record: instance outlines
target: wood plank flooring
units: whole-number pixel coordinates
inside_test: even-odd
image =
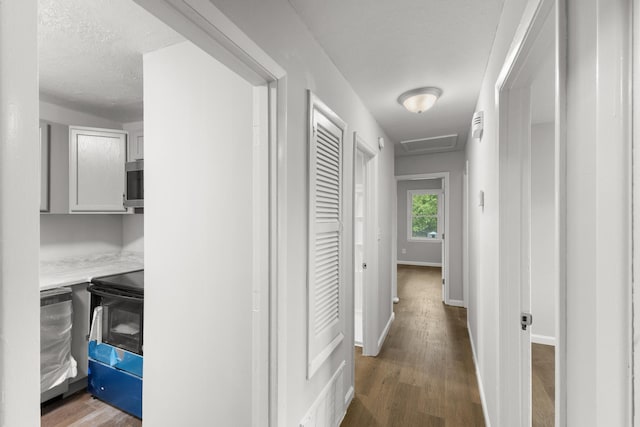
[[[343,427],[404,426],[464,427],[485,426],[470,344],[466,326],[466,309],[445,306],[441,301],[441,272],[439,268],[399,266],[398,271],[398,291],[400,302],[394,305],[396,317],[382,350],[377,357],[363,357],[360,350],[356,349],[356,363],[355,396],[342,424]]]
[[[42,406],[41,427],[142,427],[142,421],[115,408],[97,399],[92,398],[90,394],[86,392],[80,392],[62,400],[54,401]]]
[[[554,427],[555,418],[555,349],[553,346],[538,344],[532,344],[532,416],[532,427]]]
[[[445,306],[441,301],[440,268],[403,266],[398,269],[398,288],[400,303],[394,305],[396,317],[382,350],[378,357],[362,357],[360,348],[356,348],[356,390],[354,399],[342,424],[343,427],[385,427],[390,426],[415,427],[462,427],[485,426],[466,325],[466,309]],[[142,421],[82,392],[61,401],[53,402],[42,407],[41,427],[141,427]],[[553,427],[554,407],[554,347],[532,344],[533,427]]]

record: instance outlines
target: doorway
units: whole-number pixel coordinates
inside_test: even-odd
[[[560,309],[561,279],[560,250],[563,232],[561,219],[563,178],[561,157],[563,142],[561,134],[559,55],[556,16],[558,6],[555,0],[543,0],[531,4],[521,22],[513,48],[498,80],[499,146],[499,281],[500,303],[499,361],[501,368],[499,399],[503,403],[498,422],[505,425],[540,426],[562,425],[559,398],[563,388],[561,366],[563,347]]]
[[[396,242],[396,253],[392,254],[396,271],[398,265],[408,265],[441,268],[441,297],[443,302],[448,305],[464,306],[464,301],[451,299],[449,293],[449,269],[450,249],[447,241],[449,234],[449,202],[450,182],[449,171],[436,173],[396,176],[397,197],[396,210],[396,220],[394,226]],[[396,274],[393,279],[397,281]]]
[[[242,357],[251,361],[245,369],[260,376],[260,383],[251,383],[251,425],[276,424],[278,399],[274,398],[278,385],[278,377],[274,367],[280,342],[276,340],[278,323],[276,308],[279,296],[275,283],[281,284],[278,253],[283,253],[284,242],[279,233],[284,200],[281,196],[284,185],[284,163],[279,160],[286,150],[284,135],[284,71],[279,67],[211,4],[173,5],[171,1],[140,2],[147,10],[190,40],[212,58],[220,58],[220,62],[251,87],[245,92],[250,119],[248,137],[252,160],[243,165],[255,172],[243,184],[250,197],[249,210],[257,213],[249,218],[253,232],[246,260],[252,267],[247,286],[254,303],[245,322],[259,327],[250,326],[254,335],[249,337],[251,353]],[[0,324],[3,335],[14,344],[14,350],[2,352],[5,369],[1,373],[3,394],[7,396],[0,410],[3,425],[36,425],[39,414],[36,398],[37,355],[38,317],[38,219],[35,204],[38,187],[37,146],[23,141],[37,141],[38,98],[37,87],[36,24],[37,2],[32,0],[4,6],[0,17],[4,20],[11,18],[12,26],[3,25],[6,47],[20,46],[20,55],[3,50],[0,66],[5,88],[7,78],[15,88],[0,95],[0,104],[5,115],[3,123],[14,123],[10,136],[20,143],[6,145],[16,152],[4,157],[3,172],[24,178],[19,189],[13,189],[8,180],[3,183],[3,201],[24,207],[2,213],[3,223],[11,225],[15,232],[4,235],[1,253],[6,257],[6,248],[24,247],[4,260],[13,266],[3,273],[2,294],[7,297],[2,306],[15,308],[3,314],[28,321]],[[152,360],[154,353],[174,353],[172,366],[181,366],[181,376],[194,379],[202,376],[202,366],[197,363],[183,363],[179,350],[168,352],[158,346],[159,337],[174,328],[193,331],[194,300],[189,301],[190,311],[177,299],[150,289],[144,309],[152,315],[156,304],[156,316],[162,311],[160,306],[172,301],[174,325],[162,332],[156,331],[158,339],[154,346],[151,330],[145,331],[145,338],[150,338],[145,349],[146,360]],[[188,211],[184,192],[173,193],[173,202],[157,209],[161,197],[149,186],[147,216],[173,210]],[[146,252],[147,282],[158,279],[165,271],[157,254]],[[161,152],[148,153],[147,169],[159,171]],[[176,413],[191,410],[196,407],[185,401],[185,405],[175,404],[168,409]],[[23,158],[21,169],[5,168],[8,158]],[[203,283],[175,280],[186,286],[182,291],[197,291]],[[166,168],[165,172],[184,177],[193,171]],[[157,403],[151,406],[157,417],[165,405]],[[144,224],[149,237],[158,224]],[[29,367],[19,376],[6,374],[19,371],[15,366]],[[254,110],[259,110],[260,123],[252,123]],[[190,199],[200,192],[196,187],[189,187]],[[185,147],[174,145],[171,150],[180,150],[186,155]],[[203,220],[193,209],[194,222]],[[212,188],[200,188],[209,193]],[[153,373],[146,369],[145,377]],[[180,198],[180,206],[174,203]],[[22,336],[29,339],[13,339]]]
[[[377,306],[378,254],[377,211],[376,190],[377,164],[376,153],[370,147],[358,134],[354,131],[354,191],[353,195],[354,249],[354,345],[362,348],[362,355],[367,356],[376,356],[378,349],[375,322],[377,322]]]

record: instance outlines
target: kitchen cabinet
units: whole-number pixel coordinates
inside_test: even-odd
[[[49,207],[48,211],[42,213],[56,214],[69,213],[69,137],[68,126],[57,123],[41,121],[47,125],[49,132]]]
[[[110,213],[118,213],[127,212],[123,205],[123,197],[125,185],[125,164],[127,156],[127,131],[69,126],[69,211],[73,213],[101,212]]]
[[[129,131],[128,140],[128,161],[133,161],[145,158],[144,157],[144,133],[142,129],[137,130]]]
[[[49,189],[49,180],[50,160],[49,156],[50,150],[50,125],[46,122],[40,121],[39,125],[40,147],[40,212],[46,212],[50,210],[49,199],[50,194]]]

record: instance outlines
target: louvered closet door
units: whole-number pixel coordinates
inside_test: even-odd
[[[342,245],[342,203],[343,131],[317,109],[312,109],[312,118],[313,132],[310,143],[310,182],[309,259],[308,284],[309,306],[309,356],[308,377],[312,375],[343,339],[343,323],[341,317],[341,307],[343,272],[341,267]]]

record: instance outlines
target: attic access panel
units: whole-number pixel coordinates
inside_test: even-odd
[[[449,135],[446,135],[434,137],[409,140],[401,141],[400,144],[406,153],[426,153],[436,151],[453,150],[456,146],[458,138],[458,134],[453,134]]]

